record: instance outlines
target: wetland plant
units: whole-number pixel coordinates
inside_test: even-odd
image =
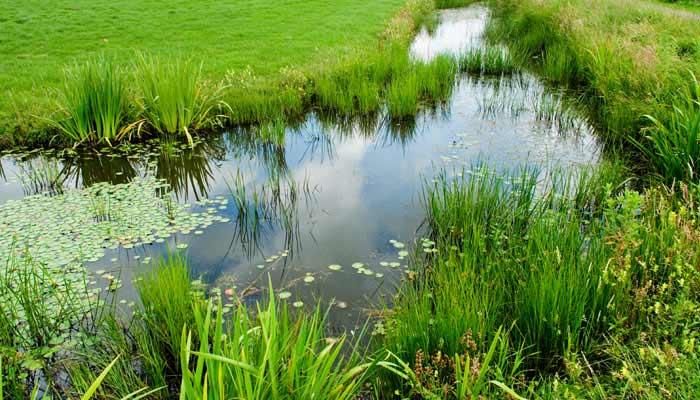
[[[438,244],[436,256],[429,255],[414,284],[401,287],[390,322],[395,328],[386,337],[386,346],[405,360],[414,358],[417,352],[459,354],[465,351],[464,335],[468,332],[476,344],[489,345],[500,327],[509,327],[508,337],[515,349],[524,348],[529,354],[524,361],[526,366],[540,371],[557,370],[568,353],[590,349],[591,338],[605,330],[614,310],[616,294],[613,286],[605,282],[603,270],[609,254],[595,224],[585,223],[580,214],[573,209],[571,200],[576,193],[567,193],[567,185],[560,189],[558,179],[548,179],[553,187],[541,188],[536,170],[529,169],[504,177],[482,168],[477,168],[454,180],[445,176],[426,188],[425,199],[429,225]]]
[[[646,137],[641,141],[632,140],[646,157],[659,175],[668,182],[675,180],[697,180],[697,167],[700,162],[700,84],[693,74],[690,88],[680,93],[679,98],[673,105],[673,112],[665,119],[647,116],[653,125],[646,130]]]
[[[131,131],[131,127],[127,123],[130,111],[126,80],[123,70],[112,61],[105,58],[97,58],[76,66],[66,71],[63,87],[61,109],[65,117],[51,120],[52,125],[56,127],[65,139],[74,144],[87,143],[94,144],[103,142],[111,145],[113,141],[118,141]]]
[[[505,75],[510,75],[519,71],[515,61],[507,50],[498,46],[481,47],[471,48],[459,56],[459,67],[461,72],[484,75],[494,75],[498,76]]]
[[[140,87],[143,105],[143,116],[150,126],[161,135],[184,135],[192,145],[192,135],[195,131],[215,124],[216,116],[212,115],[218,103],[218,92],[204,83],[202,78],[201,67],[188,60],[162,60],[154,58],[148,59],[142,56],[137,68],[137,74]]]
[[[328,337],[325,332],[325,317],[318,308],[312,313],[293,316],[284,302],[278,304],[271,286],[266,305],[259,305],[254,313],[241,304],[234,310],[229,323],[224,324],[224,314],[221,302],[215,307],[210,300],[207,311],[195,313],[196,324],[186,331],[182,331],[181,356],[183,374],[181,388],[181,399],[200,399],[206,394],[209,399],[221,399],[238,398],[268,400],[297,398],[302,399],[356,399],[375,366],[374,362],[364,360],[356,349],[356,344],[346,343],[346,336]],[[193,340],[193,333],[201,339],[198,346]],[[342,351],[348,345],[350,352]]]

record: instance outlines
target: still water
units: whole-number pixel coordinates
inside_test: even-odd
[[[395,124],[381,117],[357,121],[337,121],[311,114],[299,126],[287,127],[284,144],[254,141],[245,129],[235,130],[201,140],[193,150],[179,144],[136,146],[126,154],[109,151],[58,158],[50,152],[16,152],[0,158],[0,206],[28,195],[54,190],[37,171],[54,171],[52,181],[67,190],[88,187],[100,182],[121,183],[151,175],[168,182],[178,203],[187,204],[192,211],[215,214],[218,222],[197,230],[179,231],[160,243],[138,243],[134,246],[106,249],[103,257],[86,263],[91,271],[118,271],[124,284],[119,296],[133,298],[131,279],[151,267],[147,261],[179,246],[189,259],[195,276],[229,293],[232,289],[252,300],[260,296],[270,277],[275,290],[299,306],[310,306],[319,301],[333,305],[332,319],[346,325],[367,317],[362,311],[382,303],[411,268],[403,251],[409,251],[423,233],[420,229],[424,214],[421,201],[422,187],[441,171],[459,175],[481,161],[501,171],[532,163],[545,168],[576,168],[598,162],[600,148],[588,124],[562,107],[561,96],[544,88],[534,77],[525,73],[514,77],[491,78],[461,77],[448,103],[443,109],[423,112],[413,120]],[[480,46],[489,10],[476,5],[465,9],[442,11],[437,29],[419,32],[410,50],[413,57],[426,60],[442,53],[458,53],[471,46]]]

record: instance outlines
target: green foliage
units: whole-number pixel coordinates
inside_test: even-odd
[[[355,399],[373,366],[372,362],[363,362],[352,346],[347,356],[343,353],[346,337],[325,337],[324,318],[318,309],[309,316],[303,314],[293,319],[285,305],[279,306],[275,301],[274,292],[270,289],[267,306],[259,307],[253,316],[242,304],[235,310],[228,328],[224,326],[222,306],[220,302],[214,312],[211,301],[206,312],[196,312],[196,335],[201,338],[198,351],[194,351],[193,332],[182,331],[181,355],[183,375],[181,390],[181,399],[201,399],[203,395],[211,399],[245,398],[250,399]]]
[[[154,348],[149,351],[158,354],[166,360],[170,372],[177,372],[179,367],[179,358],[181,353],[180,342],[181,333],[184,326],[192,326],[194,322],[194,311],[197,304],[192,293],[194,289],[191,282],[186,261],[183,256],[174,254],[160,261],[153,271],[144,275],[135,283],[143,308],[142,318],[145,331],[152,335],[152,344]]]
[[[56,372],[53,366],[60,354],[78,347],[85,339],[83,333],[88,322],[86,317],[91,316],[94,321],[98,316],[90,314],[97,302],[89,298],[84,287],[85,275],[67,268],[60,271],[50,268],[28,256],[21,257],[13,255],[7,259],[0,273],[0,357],[4,366],[4,386],[0,388],[12,398],[25,398],[37,377],[41,376],[50,389]]]
[[[678,90],[694,90],[695,80],[688,80],[688,70],[696,74],[700,71],[700,59],[692,56],[700,29],[695,15],[674,10],[664,6],[630,1],[603,1],[592,9],[589,2],[581,0],[570,1],[550,0],[543,2],[532,0],[519,1],[495,0],[493,4],[497,18],[489,30],[491,36],[506,41],[510,49],[537,70],[546,80],[567,85],[580,90],[590,106],[608,141],[621,144],[639,140],[649,152],[657,153],[655,146],[643,138],[644,128],[659,131],[659,124],[672,130],[681,123],[692,121],[692,115],[680,116],[668,104],[677,104]],[[653,168],[667,162],[650,160]],[[680,145],[680,136],[675,135],[673,146]],[[643,115],[653,115],[653,122]],[[659,173],[666,173],[663,164]]]
[[[137,67],[136,80],[140,87],[143,104],[143,116],[151,127],[162,135],[171,135],[178,134],[185,135],[192,144],[192,132],[211,124],[215,118],[212,114],[217,103],[216,94],[216,89],[207,87],[202,80],[201,67],[191,61],[147,59],[143,55]]]
[[[125,76],[122,69],[116,65],[114,61],[104,58],[98,58],[76,66],[66,72],[62,93],[61,102],[62,116],[50,121],[69,143],[111,143],[122,138],[130,130],[125,124],[130,112]]]
[[[700,85],[693,74],[690,89],[681,91],[678,96],[678,100],[673,103],[673,113],[664,121],[651,116],[647,117],[654,125],[647,130],[646,140],[634,142],[644,154],[649,162],[664,181],[671,184],[674,180],[687,181],[694,181],[698,180],[696,169],[700,161]]]
[[[508,51],[502,48],[495,46],[490,46],[482,48],[472,48],[459,55],[459,69],[463,72],[485,75],[494,75],[496,76],[512,74],[519,71],[515,61]]]

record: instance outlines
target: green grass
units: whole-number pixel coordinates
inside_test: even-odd
[[[500,177],[483,169],[474,169],[470,178],[448,179],[444,177],[426,188],[425,201],[432,240],[417,242],[416,275],[402,286],[391,310],[387,312],[387,334],[381,345],[405,361],[408,376],[424,376],[397,383],[387,377],[389,392],[398,385],[407,394],[421,393],[425,398],[458,398],[461,377],[454,354],[478,355],[486,360],[494,341],[505,340],[501,356],[491,356],[491,366],[484,371],[486,382],[480,392],[496,397],[505,387],[529,398],[662,398],[664,393],[691,393],[697,389],[696,339],[700,334],[695,324],[700,298],[695,291],[700,281],[697,266],[699,254],[694,242],[698,236],[697,211],[690,211],[700,195],[697,188],[683,186],[679,192],[651,189],[642,194],[620,185],[626,173],[616,164],[607,164],[594,174],[584,174],[572,182],[569,176],[555,174],[539,183],[535,169]],[[687,370],[675,368],[675,362],[685,366]]]
[[[119,140],[128,133],[127,121],[132,107],[129,103],[125,72],[112,61],[104,58],[87,61],[84,65],[77,65],[67,72],[63,84],[61,107],[66,117],[59,116],[49,121],[71,143],[90,143],[94,144],[105,143],[110,144]]]
[[[422,24],[429,23],[435,6],[431,0],[394,1],[386,0],[369,7],[336,1],[332,6],[305,2],[282,7],[253,3],[201,7],[194,13],[184,4],[169,5],[170,17],[157,16],[168,20],[155,32],[141,24],[115,39],[116,46],[108,39],[93,51],[81,47],[82,29],[76,32],[66,28],[44,30],[52,40],[71,42],[59,56],[46,49],[52,56],[32,64],[33,83],[24,82],[17,73],[5,80],[6,108],[0,108],[0,139],[5,146],[16,144],[31,145],[93,143],[150,134],[183,134],[191,143],[192,131],[212,125],[235,125],[294,119],[310,109],[318,108],[347,116],[372,114],[381,109],[387,87],[408,70],[419,69],[417,79],[428,78],[429,84],[416,90],[405,90],[403,94],[421,96],[403,104],[401,114],[418,111],[410,103],[421,104],[447,95],[450,90],[445,82],[436,83],[451,67],[440,61],[426,69],[408,60],[407,46],[413,32]],[[9,21],[23,21],[8,26],[19,31],[17,43],[9,43],[10,50],[27,47],[43,48],[33,42],[33,35],[21,34],[39,20],[46,26],[45,16],[31,4],[11,11],[18,14],[27,13],[31,18],[18,17],[10,13]],[[65,74],[64,101],[56,103],[50,89],[63,63],[76,61],[85,66],[76,73],[88,76],[92,70],[105,69],[98,83],[80,84],[83,79],[75,74]],[[211,45],[212,26],[225,15],[228,19],[219,26],[232,27],[239,12],[248,13],[223,44]],[[157,1],[137,5],[123,4],[123,21],[129,20],[134,8],[140,11],[139,17],[148,16],[158,8]],[[160,36],[183,37],[178,46],[161,47]],[[106,110],[87,107],[95,96],[108,106]],[[126,44],[134,35],[149,35],[147,40],[139,40],[139,47]],[[127,104],[139,106],[120,112],[125,92],[129,92]],[[65,9],[59,4],[56,9],[70,13],[81,6],[73,4]],[[63,141],[52,135],[52,126],[61,128]],[[197,30],[187,30],[188,24],[169,25],[183,18]],[[102,20],[82,25],[99,30]],[[133,74],[134,82],[125,89],[122,82]],[[284,15],[288,20],[279,24],[273,15]],[[215,38],[226,33],[226,29],[217,28]],[[8,61],[10,73],[20,67]],[[300,26],[314,26],[312,30],[299,31]],[[207,18],[206,29],[198,25]],[[353,32],[344,30],[347,23]]]
[[[700,73],[700,26],[696,13],[684,12],[652,1],[600,1],[596,7],[591,7],[589,2],[577,0],[520,1],[494,0],[493,5],[497,18],[489,30],[491,37],[504,40],[521,61],[532,67],[551,83],[566,85],[580,92],[581,98],[586,100],[601,128],[601,136],[613,145],[633,147],[631,143],[643,145],[642,153],[652,162],[644,166],[651,166],[664,180],[688,178],[687,168],[668,168],[668,163],[687,164],[693,156],[686,152],[692,149],[679,138],[686,136],[687,129],[680,120],[685,118],[690,123],[694,115],[679,116],[675,106],[684,102],[679,94],[692,92],[696,83],[689,75]],[[647,140],[646,128],[653,132],[664,130],[673,137],[660,146],[658,140]],[[679,155],[674,162],[668,158],[673,154]],[[665,160],[657,163],[656,158]]]
[[[211,301],[207,313],[197,313],[195,327],[198,337],[211,340],[202,340],[198,347],[192,344],[192,331],[182,334],[182,368],[184,373],[180,390],[182,399],[201,399],[203,395],[213,399],[245,398],[250,399],[356,399],[364,383],[372,372],[376,364],[362,359],[360,352],[355,352],[351,346],[349,353],[344,353],[345,336],[327,337],[325,333],[325,319],[318,309],[309,315],[293,317],[284,302],[278,304],[274,293],[271,289],[266,306],[259,306],[253,317],[243,305],[237,307],[230,319],[231,323],[224,324],[223,309],[220,302],[213,310]]]
[[[138,64],[136,76],[143,104],[143,115],[148,125],[161,135],[184,135],[190,144],[192,143],[192,132],[204,128],[210,127],[212,122],[217,122],[211,115],[217,105],[217,89],[206,87],[202,81],[201,67],[190,60],[159,60],[142,58]]]
[[[46,125],[39,117],[47,117],[58,110],[53,92],[61,87],[64,68],[103,56],[118,61],[116,67],[129,69],[140,52],[158,60],[189,60],[202,66],[202,79],[211,82],[236,83],[225,99],[234,109],[235,122],[256,122],[273,111],[298,111],[300,94],[296,87],[281,92],[287,99],[280,101],[280,85],[285,86],[287,77],[301,70],[317,70],[319,66],[335,62],[339,55],[354,55],[359,48],[374,48],[382,37],[404,37],[413,23],[398,17],[392,29],[385,31],[388,22],[405,4],[404,0],[381,0],[369,6],[346,0],[331,3],[316,1],[295,1],[274,5],[263,1],[231,1],[212,3],[170,2],[165,9],[161,1],[136,2],[132,0],[121,0],[116,2],[73,2],[63,1],[53,4],[50,11],[40,2],[7,5],[0,28],[0,36],[13,39],[0,42],[0,49],[5,56],[0,63],[0,90],[4,100],[0,105],[0,136],[5,144],[47,142]]]
[[[461,71],[475,74],[490,75],[507,75],[515,73],[518,69],[515,62],[508,52],[504,49],[496,46],[488,46],[484,48],[472,48],[460,55],[459,62],[459,67]]]

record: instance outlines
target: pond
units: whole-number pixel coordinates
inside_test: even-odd
[[[90,284],[103,287],[118,274],[123,285],[119,295],[127,301],[135,296],[129,282],[167,251],[184,251],[195,276],[229,294],[232,289],[254,301],[268,284],[268,272],[274,288],[293,305],[309,307],[320,301],[332,305],[332,322],[349,327],[366,320],[366,310],[388,302],[399,281],[410,273],[409,255],[420,242],[424,212],[421,202],[423,184],[444,170],[449,174],[467,173],[478,163],[485,163],[501,171],[533,163],[544,168],[576,168],[598,162],[600,147],[589,124],[563,105],[562,94],[547,90],[532,74],[494,78],[461,76],[445,108],[421,112],[414,120],[395,123],[380,117],[353,121],[341,121],[311,113],[302,123],[285,128],[284,143],[255,141],[244,127],[198,140],[194,149],[182,144],[148,144],[131,146],[126,153],[109,149],[67,157],[51,151],[11,152],[0,159],[0,228],[5,230],[0,246],[25,246],[40,246],[52,232],[73,242],[89,236],[75,233],[85,224],[102,222],[94,210],[122,207],[116,203],[74,199],[89,186],[98,197],[115,184],[136,183],[115,191],[122,196],[139,196],[138,201],[128,203],[123,212],[132,224],[148,226],[164,216],[148,208],[195,214],[194,218],[183,217],[174,228],[161,227],[160,234],[112,232],[90,232],[96,236],[113,235],[110,243],[84,253],[64,244],[64,252],[81,258],[95,275]],[[456,54],[471,46],[483,46],[482,36],[488,17],[488,10],[478,5],[464,9],[441,11],[436,29],[420,31],[411,47],[412,57],[427,59],[446,52]],[[7,219],[22,213],[34,213],[23,226],[7,224]],[[38,198],[51,209],[17,206]],[[91,217],[81,221],[79,204],[91,208]],[[14,237],[32,229],[38,231],[22,240]],[[160,195],[172,189],[172,205]],[[152,177],[166,181],[166,188]]]

